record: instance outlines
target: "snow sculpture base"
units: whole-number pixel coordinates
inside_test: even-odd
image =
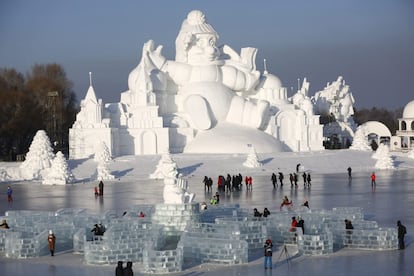
[[[246,146],[249,144],[254,144],[256,152],[260,153],[281,152],[291,152],[290,148],[283,143],[272,136],[260,130],[239,125],[227,123],[221,123],[214,128],[207,131],[200,131],[194,139],[185,146],[184,151],[186,153],[249,153],[250,149]]]

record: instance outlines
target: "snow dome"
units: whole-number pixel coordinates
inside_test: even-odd
[[[414,118],[414,100],[413,100],[409,102],[405,107],[403,111],[403,116],[401,117],[406,118]]]

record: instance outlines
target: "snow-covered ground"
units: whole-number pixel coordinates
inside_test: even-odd
[[[405,251],[361,251],[344,249],[323,257],[302,257],[294,259],[289,263],[278,261],[280,252],[275,252],[273,260],[276,265],[272,271],[266,271],[265,275],[277,274],[298,275],[366,275],[372,273],[384,275],[411,275],[414,265],[411,261],[414,256],[411,233],[414,228],[414,160],[406,154],[392,152],[395,170],[380,170],[375,168],[376,159],[372,158],[372,152],[348,150],[301,153],[257,154],[262,166],[253,168],[243,166],[248,154],[226,155],[185,154],[171,155],[181,173],[189,179],[190,191],[196,193],[195,201],[201,202],[209,199],[212,194],[205,193],[201,179],[206,175],[212,177],[215,185],[218,174],[234,174],[251,175],[253,179],[253,191],[249,193],[232,194],[222,197],[222,204],[239,203],[244,209],[257,207],[260,211],[267,206],[273,213],[277,212],[282,197],[286,194],[295,202],[300,202],[307,198],[312,209],[328,209],[340,206],[353,206],[362,207],[367,216],[385,227],[394,227],[398,218],[407,226],[408,234],[406,238],[408,246]],[[93,195],[93,188],[98,182],[91,177],[96,176],[97,162],[92,159],[67,161],[75,179],[73,184],[55,186],[43,185],[41,181],[9,181],[0,183],[0,190],[5,192],[9,184],[14,188],[14,205],[8,205],[5,194],[0,203],[0,214],[9,209],[48,210],[52,211],[62,208],[85,208],[92,212],[103,212],[109,209],[115,209],[120,214],[129,206],[136,204],[150,204],[162,202],[162,181],[149,179],[149,175],[153,173],[161,156],[124,156],[111,161],[108,166],[115,179],[105,182],[105,195],[103,200],[96,200]],[[84,265],[81,256],[67,252],[59,252],[54,258],[48,256],[25,260],[17,260],[0,258],[0,271],[6,275],[109,275],[114,273],[114,267]],[[197,266],[179,275],[196,275],[257,275],[263,273],[262,258],[247,265],[230,267],[209,265]],[[297,190],[291,189],[286,175],[295,171],[297,164],[301,164],[299,169],[312,173],[312,189],[305,190],[301,184]],[[282,171],[285,175],[285,185],[283,189],[274,190],[270,182],[271,173]],[[9,176],[17,175],[19,163],[0,163],[0,169],[8,172]],[[371,189],[369,176],[374,170],[377,176],[377,187],[375,191]],[[352,168],[353,179],[349,183],[347,173],[348,166]]]

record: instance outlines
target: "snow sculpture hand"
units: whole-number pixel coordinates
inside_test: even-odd
[[[154,40],[150,40],[144,44],[143,49],[143,56],[147,56],[152,63],[153,63],[155,67],[162,71],[163,67],[166,63],[166,59],[161,53],[163,47],[164,46],[160,45],[156,48],[155,49]]]

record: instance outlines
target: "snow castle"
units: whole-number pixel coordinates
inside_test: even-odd
[[[90,157],[94,152],[94,146],[103,141],[108,147],[113,157],[125,155],[160,154],[167,151],[173,153],[249,153],[249,145],[253,145],[258,153],[289,151],[311,151],[323,149],[323,127],[319,122],[319,115],[315,115],[312,101],[307,94],[309,84],[304,80],[302,87],[292,99],[287,98],[287,90],[278,78],[265,70],[261,74],[256,68],[256,48],[242,48],[240,54],[227,45],[217,46],[219,35],[207,21],[205,15],[201,11],[195,10],[190,12],[183,22],[175,41],[176,51],[175,60],[168,60],[161,54],[162,46],[158,46],[151,40],[144,44],[141,59],[137,67],[130,72],[128,79],[128,90],[120,94],[120,102],[104,104],[96,95],[91,81],[85,97],[81,102],[81,108],[72,127],[69,131],[69,148],[70,158],[74,159]]]

